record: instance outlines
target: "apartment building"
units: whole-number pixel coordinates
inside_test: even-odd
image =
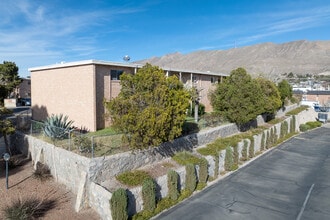
[[[76,127],[83,127],[87,128],[91,131],[95,131],[106,127],[109,123],[105,117],[106,110],[103,104],[105,100],[110,100],[118,95],[121,87],[119,78],[122,73],[126,73],[135,74],[142,65],[131,63],[121,63],[93,60],[84,60],[86,61],[70,62],[31,68],[29,69],[31,76],[31,91],[33,103],[32,108],[32,116],[34,120],[43,120],[52,114],[63,114],[68,116],[70,120],[73,120]],[[173,69],[161,67],[167,76],[176,75],[187,87],[194,86],[200,91],[200,102],[204,104],[207,111],[212,111],[212,107],[208,98],[209,91],[213,89],[216,83],[220,82],[229,74],[185,70]]]

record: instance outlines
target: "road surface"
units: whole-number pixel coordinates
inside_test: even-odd
[[[157,220],[190,220],[194,219],[203,220],[213,220],[217,219],[232,220],[240,219],[249,220],[271,220],[276,219],[283,220],[318,219],[316,220],[330,219],[330,126],[326,125],[322,127],[299,135],[284,143],[232,174],[178,205],[156,217]]]

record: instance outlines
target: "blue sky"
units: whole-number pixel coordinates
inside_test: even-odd
[[[124,55],[129,55],[132,61],[178,52],[185,54],[198,50],[222,50],[267,42],[281,43],[298,40],[330,40],[330,1],[326,0],[268,0],[139,0],[87,0],[83,1],[55,0],[50,1],[40,0],[1,0],[0,5],[0,61],[14,61],[20,69],[20,76],[25,77],[29,75],[28,68],[58,63],[92,59],[121,62]]]

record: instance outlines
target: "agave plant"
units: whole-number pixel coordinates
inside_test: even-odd
[[[72,128],[73,121],[68,121],[68,116],[63,116],[63,114],[57,115],[52,114],[52,115],[45,120],[43,130],[44,130],[44,134],[49,137],[54,141],[60,139],[64,139]]]

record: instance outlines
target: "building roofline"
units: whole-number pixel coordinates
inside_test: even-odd
[[[141,68],[145,65],[134,63],[124,63],[107,61],[95,60],[83,60],[81,61],[67,62],[63,62],[55,64],[43,66],[29,68],[28,71],[31,72],[50,69],[54,69],[66,67],[80,66],[85,65],[94,65],[92,64],[101,65],[107,65],[124,67],[137,68]],[[216,73],[208,71],[189,70],[177,69],[163,67],[159,67],[165,71],[173,72],[192,73],[205,75],[224,76],[229,76],[229,74],[220,73]]]

